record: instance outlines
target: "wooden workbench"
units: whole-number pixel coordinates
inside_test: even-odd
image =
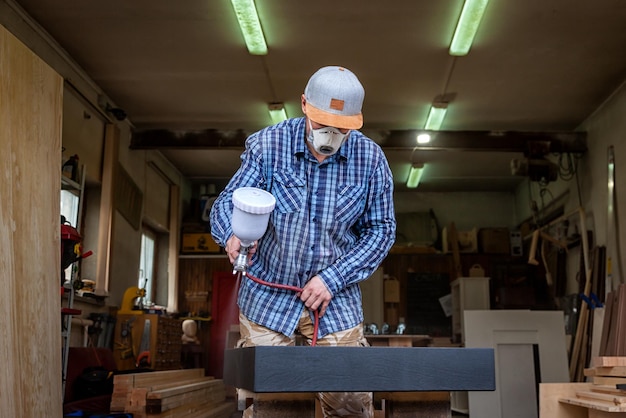
[[[432,338],[427,335],[416,335],[381,334],[377,335],[367,335],[365,336],[371,346],[376,347],[426,347],[432,342]]]

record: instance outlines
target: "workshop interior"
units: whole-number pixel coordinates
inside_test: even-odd
[[[373,392],[374,418],[423,417],[617,418],[626,416],[626,301],[620,216],[626,215],[626,188],[620,164],[626,156],[626,3],[615,0],[506,2],[497,0],[393,1],[356,0],[303,2],[271,0],[108,1],[0,0],[0,173],[0,248],[4,254],[0,269],[5,291],[0,293],[0,353],[5,369],[0,376],[0,415],[10,417],[322,417],[316,391]],[[232,221],[243,248],[233,264],[211,235],[210,207],[238,168],[247,137],[259,130],[289,118],[303,117],[301,99],[308,77],[325,65],[340,65],[354,72],[365,88],[362,132],[383,150],[392,173],[397,230],[393,247],[373,275],[360,283],[367,347],[315,347],[298,340],[295,347],[235,348],[240,336],[237,291],[254,256],[255,241],[262,240],[277,202],[269,192],[254,188],[236,191]]]

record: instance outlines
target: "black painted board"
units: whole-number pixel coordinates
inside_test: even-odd
[[[361,391],[383,392],[424,391],[495,391],[495,374],[494,353],[492,348],[402,347],[318,347],[300,346],[286,347],[276,346],[268,347],[259,346],[225,350],[224,383],[257,393],[278,392]]]

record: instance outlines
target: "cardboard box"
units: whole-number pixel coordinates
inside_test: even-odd
[[[222,250],[214,241],[210,233],[182,233],[182,239],[181,252],[186,254],[207,253],[218,253]]]
[[[479,230],[478,239],[481,253],[490,254],[510,254],[511,249],[510,240],[510,233],[508,228],[484,228]]]
[[[479,264],[475,264],[470,267],[469,272],[469,277],[485,277],[485,271],[481,265]]]

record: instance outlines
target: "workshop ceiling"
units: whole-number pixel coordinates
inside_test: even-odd
[[[271,102],[284,102],[289,116],[301,116],[299,98],[310,75],[322,65],[342,65],[356,72],[366,89],[363,130],[384,137],[384,132],[422,129],[431,103],[441,99],[450,102],[442,131],[526,132],[572,132],[626,80],[626,3],[622,0],[558,0],[490,1],[469,55],[455,58],[448,54],[449,43],[463,4],[462,0],[417,1],[333,0],[301,1],[255,0],[270,51],[265,57],[248,54],[229,0],[113,0],[105,1],[63,0],[17,0],[20,5],[66,50],[105,93],[112,104],[125,110],[137,131],[201,132],[206,129],[251,132],[271,124],[266,105]],[[465,190],[513,190],[521,178],[512,176],[508,162],[517,155],[511,151],[458,149],[446,151],[415,151],[410,147],[386,148],[399,191],[403,189],[412,157],[428,164],[418,191]],[[241,148],[175,149],[168,147],[161,150],[187,177],[204,181],[228,178],[236,169]]]

